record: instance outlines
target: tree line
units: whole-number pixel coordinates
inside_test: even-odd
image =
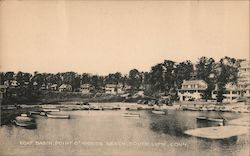
[[[75,92],[80,88],[80,85],[87,83],[93,85],[97,90],[101,90],[106,84],[120,84],[132,86],[132,92],[142,88],[145,92],[146,95],[157,97],[161,95],[169,95],[174,100],[178,100],[177,91],[181,86],[183,80],[188,80],[192,78],[203,80],[209,85],[203,96],[204,99],[211,99],[211,93],[215,88],[216,84],[218,88],[218,97],[217,101],[221,102],[223,99],[223,93],[225,90],[225,85],[230,82],[235,83],[237,82],[238,69],[242,60],[228,57],[221,58],[217,63],[214,59],[203,56],[204,57],[199,58],[195,64],[188,60],[178,63],[171,60],[166,60],[151,67],[151,71],[140,71],[136,69],[129,70],[129,73],[124,75],[119,72],[113,73],[103,76],[90,74],[88,73],[79,74],[73,71],[53,74],[54,73],[44,73],[34,72],[33,74],[20,71],[16,73],[11,71],[7,72],[1,72],[0,75],[1,84],[7,81],[16,80],[18,84],[18,86],[9,91],[9,96],[14,95],[16,96],[10,98],[23,101],[35,101],[39,94],[40,89],[43,85],[52,84],[56,84],[59,86],[62,84],[70,84]]]

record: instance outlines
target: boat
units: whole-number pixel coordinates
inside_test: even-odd
[[[21,121],[14,120],[11,122],[18,126],[22,127],[31,128],[35,128],[36,127],[36,123],[35,122]]]
[[[100,109],[105,110],[113,110],[113,108],[111,107],[103,107]]]
[[[123,116],[126,117],[140,117],[140,114],[136,113],[124,113]]]
[[[42,110],[45,112],[59,112],[61,110],[57,109],[53,109],[55,108],[51,109],[46,108]]]
[[[34,119],[30,117],[29,118],[27,114],[21,114],[21,115],[16,117],[15,120],[18,121],[29,122],[34,120]]]
[[[223,139],[230,138],[236,136],[243,135],[249,133],[249,131],[248,127],[244,126],[220,126],[216,127],[206,127],[194,129],[187,130],[184,132],[185,134],[201,138],[212,139]]]
[[[29,111],[29,115],[40,115],[40,112],[36,111]]]
[[[128,107],[127,106],[126,110],[133,111],[137,111],[138,109],[139,108],[134,108],[130,107],[132,108]]]
[[[45,113],[47,114],[45,115],[49,118],[53,118],[62,119],[69,119],[70,117],[70,115],[54,114]]]
[[[118,106],[116,107],[112,107],[112,110],[118,110],[122,109]]]
[[[44,112],[40,112],[41,117],[42,116],[46,116],[46,113]]]
[[[201,109],[197,107],[187,107],[187,110],[192,111],[199,111]]]
[[[164,115],[166,114],[166,112],[159,110],[153,110],[152,112],[153,114]]]
[[[201,120],[209,121],[214,122],[224,122],[224,119],[222,118],[213,118],[202,116],[196,118],[198,121]]]
[[[72,111],[74,109],[70,108],[60,108],[60,111]]]

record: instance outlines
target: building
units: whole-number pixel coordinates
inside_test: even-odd
[[[6,80],[5,82],[4,80],[4,85],[7,87],[14,88],[18,86],[20,84],[15,80]]]
[[[120,94],[124,94],[125,92],[124,86],[121,84],[116,84],[118,85],[114,84],[107,84],[105,87],[105,93],[108,94],[114,94],[112,95]]]
[[[238,84],[238,89],[240,92],[240,97],[249,98],[250,98],[249,93],[250,95],[250,62],[248,61],[242,61],[240,65],[239,71],[238,74],[238,79],[237,86]]]
[[[50,86],[50,90],[55,91],[59,90],[58,89],[58,85],[57,84],[53,84]]]
[[[238,99],[246,99],[246,98],[250,99],[250,62],[248,61],[243,61],[240,63],[240,67],[239,69],[237,82],[236,84],[230,83],[226,84],[225,88],[225,92],[223,94],[224,97],[223,102],[237,102]],[[217,85],[212,93],[212,97],[213,99],[217,99],[217,94],[218,92]]]
[[[202,95],[207,88],[207,83],[205,81],[201,80],[184,80],[182,84],[182,85],[181,89],[178,90],[178,94],[180,101],[190,101],[202,99]]]
[[[80,87],[80,91],[84,94],[89,94],[94,91],[95,87],[90,84],[82,84]]]
[[[106,84],[105,89],[105,93],[108,94],[117,94],[117,85],[113,84]]]
[[[237,102],[238,99],[246,99],[246,98],[250,99],[250,62],[248,61],[242,61],[240,65],[240,66],[238,74],[237,83],[235,84],[230,83],[226,84],[225,88],[225,92],[223,93],[224,99],[223,97],[223,102]],[[217,85],[215,89],[212,93],[212,97],[213,99],[217,99],[217,94],[218,92]]]
[[[72,90],[72,86],[68,84],[63,84],[58,88],[60,92],[65,92],[66,91],[71,92]]]
[[[240,97],[240,93],[236,84],[231,83],[227,83],[229,84],[226,84],[225,88],[225,92],[223,94],[223,102],[236,102],[239,97]],[[216,86],[214,91],[212,91],[212,97],[213,99],[217,99],[218,87]]]

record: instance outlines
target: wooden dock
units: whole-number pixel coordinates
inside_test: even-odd
[[[231,126],[225,126],[211,127],[207,127],[194,129],[188,130],[184,132],[185,134],[201,138],[214,139],[224,139],[229,138],[235,136],[243,135],[245,134],[249,134],[249,127],[245,126],[235,126],[229,125]]]

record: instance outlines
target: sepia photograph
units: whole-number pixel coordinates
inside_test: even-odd
[[[244,0],[0,0],[0,156],[183,156],[250,156],[250,0]]]

